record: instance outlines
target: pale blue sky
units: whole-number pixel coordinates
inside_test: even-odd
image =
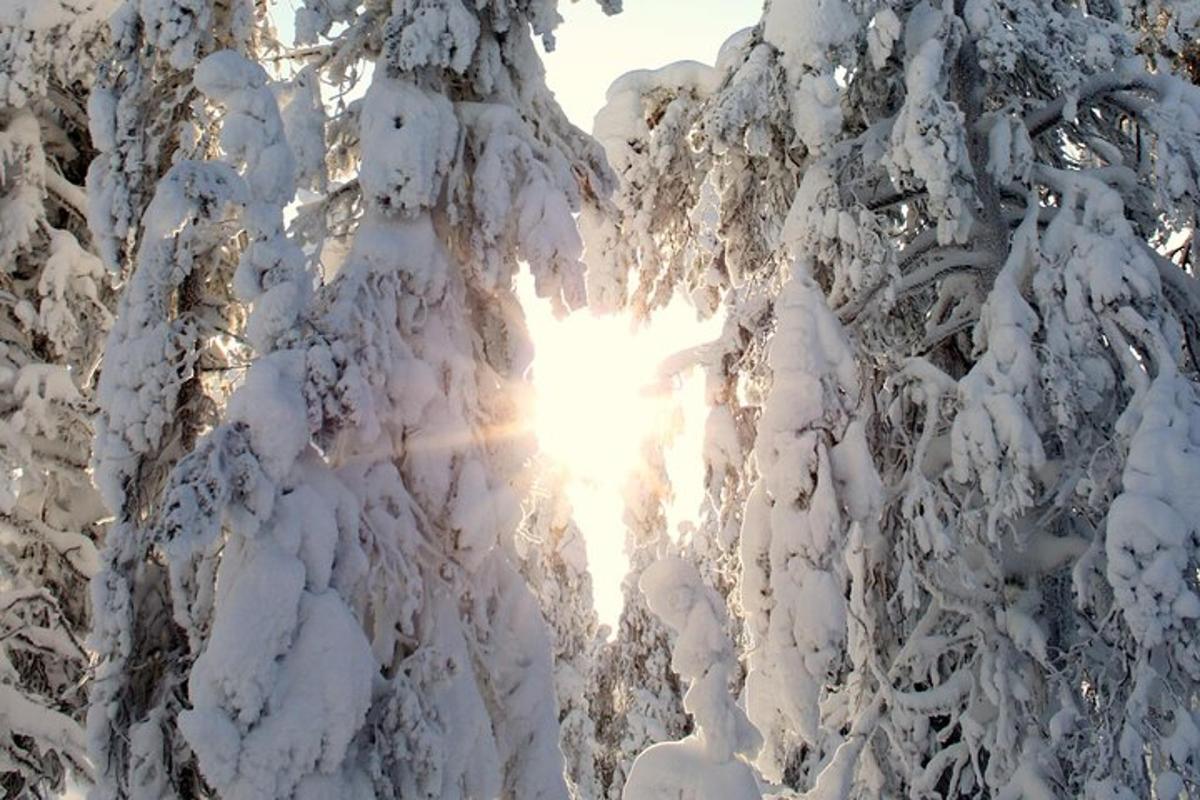
[[[605,91],[616,77],[634,69],[658,67],[675,61],[692,60],[713,64],[721,44],[737,30],[755,24],[761,12],[763,0],[624,0],[625,10],[616,16],[606,17],[594,0],[579,0],[575,2],[560,2],[560,12],[565,20],[556,33],[557,45],[555,51],[546,55],[547,80],[567,114],[578,126],[590,132],[594,115],[603,104]]]

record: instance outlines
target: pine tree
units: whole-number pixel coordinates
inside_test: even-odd
[[[781,160],[789,172],[794,166],[783,158],[749,157],[732,143],[714,143],[721,114],[740,117],[765,111],[742,98],[777,104],[778,76],[764,74],[764,66],[733,73],[748,41],[748,30],[732,36],[719,52],[715,68],[691,61],[631,73],[617,80],[608,91],[607,103],[598,116],[595,131],[620,179],[610,216],[595,222],[585,217],[583,226],[589,246],[589,297],[607,306],[627,305],[636,317],[646,317],[681,293],[689,299],[701,318],[721,313],[725,321],[717,340],[672,358],[663,368],[674,373],[697,367],[703,371],[708,415],[705,421],[704,469],[705,497],[698,523],[683,541],[684,555],[726,600],[730,636],[745,653],[739,543],[743,510],[754,479],[751,451],[764,382],[764,329],[769,326],[770,288],[759,272],[741,265],[753,263],[766,225],[780,228],[787,208],[779,209],[777,200],[753,197],[756,190],[773,191],[779,180],[766,178]],[[761,148],[779,138],[758,133],[755,140]],[[743,132],[724,124],[733,140],[740,143]],[[712,103],[721,103],[734,109],[714,113]],[[747,216],[742,205],[754,206],[754,217]],[[738,236],[739,248],[729,245],[730,235]],[[632,287],[628,272],[637,265]]]
[[[967,7],[960,16],[918,5],[904,21],[902,98],[881,160],[869,160],[865,133],[827,174],[811,170],[792,210],[797,249],[815,249],[834,275],[862,257],[853,240],[840,247],[822,232],[859,186],[876,186],[882,164],[893,188],[860,195],[870,213],[848,228],[870,247],[886,239],[890,274],[838,304],[838,315],[856,330],[869,359],[891,354],[890,379],[875,404],[891,416],[881,433],[917,443],[911,454],[872,448],[887,483],[901,487],[891,516],[885,511],[884,540],[900,542],[905,555],[890,559],[892,595],[909,613],[893,643],[881,699],[902,743],[893,749],[915,767],[883,778],[885,783],[972,793],[1143,794],[1175,770],[1187,774],[1190,757],[1172,756],[1171,736],[1192,726],[1175,699],[1191,695],[1187,644],[1164,653],[1124,593],[1119,543],[1127,537],[1119,516],[1137,451],[1121,442],[1143,401],[1145,381],[1172,380],[1179,366],[1195,369],[1185,344],[1194,314],[1194,280],[1158,254],[1173,228],[1193,215],[1198,137],[1195,89],[1166,74],[1149,75],[1130,55],[1129,35],[1108,20],[1037,5]],[[958,640],[932,669],[912,654],[921,638]],[[1162,656],[1174,665],[1168,673],[1138,672],[1137,663]],[[1141,96],[1143,115],[1121,105],[1124,90]],[[885,73],[899,56],[872,53],[872,66]],[[1115,731],[1121,758],[1112,764],[1104,731]],[[1138,675],[1126,689],[1109,677],[1113,668]],[[1107,176],[1129,169],[1150,191]],[[1189,591],[1183,568],[1171,591],[1184,599]],[[830,178],[844,169],[857,177],[834,190]],[[1190,614],[1180,602],[1174,624],[1186,630]],[[922,405],[925,417],[906,416],[905,404]],[[884,239],[900,223],[910,235]],[[1015,35],[999,19],[1018,19]],[[1171,718],[1173,731],[1149,721]],[[1125,620],[1106,632],[1103,619]],[[1030,97],[1030,75],[1040,89]]]
[[[0,13],[0,304],[3,318],[0,347],[0,577],[0,789],[6,797],[40,797],[62,792],[67,775],[84,784],[91,775],[83,726],[88,658],[83,643],[88,624],[87,581],[96,571],[104,510],[91,484],[87,461],[100,340],[111,321],[113,292],[86,228],[87,203],[81,185],[92,153],[85,110],[94,67],[104,47],[106,3],[62,2],[8,4]]]

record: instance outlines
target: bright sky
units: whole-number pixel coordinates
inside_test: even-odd
[[[603,104],[606,89],[619,76],[634,69],[655,68],[680,60],[693,60],[713,64],[721,44],[733,33],[756,22],[761,13],[764,0],[624,0],[625,11],[612,17],[606,16],[594,0],[559,3],[560,12],[565,20],[556,33],[556,49],[545,57],[548,83],[569,117],[580,127],[590,132],[595,114]]]
[[[585,542],[598,616],[615,631],[623,601],[621,583],[628,570],[624,517],[626,488],[642,459],[643,444],[662,440],[667,428],[673,429],[663,453],[673,496],[667,506],[668,533],[677,538],[680,524],[695,521],[703,498],[703,446],[705,417],[704,376],[697,368],[665,381],[659,368],[666,358],[718,337],[722,321],[718,316],[700,323],[688,303],[678,299],[636,331],[626,315],[598,316],[584,309],[563,319],[555,318],[548,304],[535,298],[530,277],[524,275],[518,284],[534,346],[533,379],[535,398],[532,422],[541,450],[565,469],[567,497]]]
[[[651,326],[635,333],[624,318],[599,319],[585,312],[559,321],[529,301],[532,293],[524,293],[535,348],[534,381],[538,398],[537,427],[543,450],[564,463],[569,472],[568,495],[586,543],[599,619],[615,629],[622,605],[621,582],[629,567],[624,549],[623,488],[636,459],[641,437],[654,434],[652,418],[663,411],[641,391],[663,357],[715,337],[719,324],[697,324],[691,311],[680,302],[654,320]],[[590,132],[595,114],[603,106],[608,85],[627,72],[689,59],[713,64],[721,44],[733,33],[758,21],[763,0],[625,0],[623,13],[608,18],[593,0],[559,4],[565,20],[556,33],[556,49],[545,55],[548,84],[573,123]],[[679,524],[693,520],[703,495],[701,451],[705,413],[702,377],[694,373],[675,385],[673,404],[682,415],[683,428],[665,456],[675,498],[667,513],[671,535],[676,536]]]

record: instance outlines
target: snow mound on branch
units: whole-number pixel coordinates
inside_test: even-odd
[[[905,49],[910,54],[905,73],[906,98],[893,127],[885,163],[895,185],[903,191],[920,186],[929,192],[930,213],[937,219],[938,242],[942,244],[966,241],[972,221],[973,171],[968,154],[961,110],[944,97],[949,62],[953,57],[946,40],[956,23],[942,13],[923,3],[914,12],[905,30]]]
[[[848,4],[842,0],[774,0],[766,11],[763,24],[763,40],[778,50],[791,87],[791,118],[796,135],[805,146],[815,151],[834,139],[841,127],[843,119],[840,103],[841,91],[835,79],[835,53],[854,37],[859,27],[858,19]]]
[[[384,33],[385,52],[388,62],[405,72],[425,67],[447,68],[463,75],[471,64],[480,35],[480,24],[478,19],[461,0],[399,0],[394,5],[394,14],[389,21]]]
[[[710,95],[719,87],[721,75],[715,68],[695,61],[680,61],[652,70],[645,69],[628,72],[615,80],[607,90],[605,106],[596,114],[592,134],[604,145],[611,164],[618,173],[624,172],[634,160],[634,154],[630,149],[630,141],[645,141],[651,134],[646,122],[643,108],[644,98],[658,91],[667,94],[691,92],[702,98]]]
[[[781,51],[790,70],[804,65],[815,66],[824,63],[828,58],[830,50],[839,46],[858,32],[858,20],[848,4],[842,0],[773,0],[764,16],[763,39]]]
[[[691,683],[684,699],[685,710],[694,717],[697,732],[681,741],[656,744],[637,756],[623,790],[623,800],[657,800],[661,798],[684,797],[696,800],[747,800],[761,797],[752,769],[740,756],[753,757],[762,745],[762,738],[729,693],[729,682],[737,659],[725,630],[723,601],[717,593],[705,585],[694,567],[682,559],[668,556],[646,567],[639,582],[650,609],[678,634],[672,653],[672,668]]]
[[[364,164],[371,165],[360,174],[364,195],[385,212],[392,211],[408,216],[436,204],[454,153],[459,131],[452,105],[442,96],[427,92],[406,81],[376,75],[364,99],[362,117],[362,156]]]
[[[1119,427],[1132,433],[1123,480],[1124,492],[1111,503],[1106,530],[1107,573],[1116,601],[1134,635],[1144,647],[1155,647],[1182,627],[1183,621],[1200,619],[1200,599],[1194,589],[1191,559],[1200,543],[1200,453],[1200,406],[1192,384],[1175,373],[1159,376],[1126,412]]]
[[[759,800],[762,796],[758,790],[752,772],[743,761],[733,760],[718,764],[711,763],[698,739],[689,738],[682,741],[661,743],[646,750],[635,762],[622,794],[623,800],[673,800],[678,797],[690,800]]]

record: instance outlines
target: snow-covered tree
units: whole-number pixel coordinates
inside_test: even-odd
[[[645,317],[684,289],[700,315],[709,316],[720,307],[727,319],[718,340],[668,359],[661,367],[666,382],[689,369],[703,369],[709,414],[705,422],[705,496],[698,524],[681,533],[680,551],[727,601],[731,637],[741,641],[742,619],[737,588],[740,569],[738,542],[743,504],[751,482],[745,467],[753,441],[754,410],[741,392],[745,384],[745,352],[765,310],[756,290],[745,293],[743,301],[721,302],[728,284],[722,284],[717,189],[708,179],[711,153],[693,146],[692,134],[701,109],[720,83],[725,57],[736,50],[737,38],[723,49],[717,68],[693,62],[680,62],[655,70],[640,70],[621,77],[609,88],[606,104],[597,116],[595,132],[620,180],[609,216],[581,219],[589,254],[589,300],[594,307],[607,308],[627,303],[636,317]],[[653,621],[637,598],[636,575],[626,587],[628,606]],[[639,265],[632,286],[628,286],[630,265]],[[663,666],[666,655],[660,645],[656,663]],[[636,749],[622,757],[625,762],[637,754]]]
[[[296,119],[313,101],[300,84],[288,90],[281,114],[261,68],[231,50],[211,54],[195,67],[193,83],[222,114],[219,143],[226,161],[195,163],[172,203],[159,201],[180,163],[169,172],[146,215],[148,232],[201,235],[220,220],[247,234],[232,286],[251,310],[244,336],[257,354],[216,425],[178,462],[137,546],[145,563],[165,566],[168,578],[162,613],[173,617],[180,664],[147,688],[186,702],[138,725],[131,739],[140,750],[180,740],[195,756],[195,785],[170,786],[166,769],[138,770],[129,785],[157,795],[170,790],[233,797],[566,797],[547,628],[517,568],[516,533],[532,444],[519,430],[516,398],[531,352],[512,284],[519,261],[529,263],[539,293],[562,309],[583,303],[583,271],[572,211],[607,190],[610,178],[596,148],[567,122],[545,87],[532,36],[552,42],[554,6],[415,1],[358,10],[314,1],[301,10],[298,29],[319,39],[344,22],[339,34],[314,46],[308,76],[374,60],[369,90],[325,130],[346,146],[330,156],[353,179],[322,191],[355,200],[317,201],[293,240],[282,233],[281,207],[299,178],[320,184],[310,139],[319,130]],[[314,293],[301,243],[319,253],[328,282]]]
[[[100,153],[89,174],[90,222],[107,265],[123,274],[130,272],[144,237],[143,216],[156,191],[158,182],[178,158],[203,158],[213,155],[213,126],[194,106],[198,95],[191,78],[194,65],[207,54],[227,47],[249,52],[258,50],[263,30],[264,0],[157,0],[153,2],[120,2],[110,17],[111,45],[89,100],[93,142]]]
[[[99,346],[110,320],[113,294],[86,227],[87,203],[81,186],[92,151],[87,132],[86,103],[94,68],[105,43],[105,17],[111,3],[55,1],[11,2],[0,8],[0,403],[0,775],[0,789],[6,797],[40,797],[61,791],[68,773],[84,784],[90,776],[83,725],[88,657],[83,645],[88,623],[87,582],[97,569],[97,545],[105,512],[91,483],[87,463]]]
[[[280,208],[290,199],[290,172],[277,113],[262,70],[243,69],[231,80],[244,80],[245,97],[226,99],[234,90],[210,67],[207,88],[197,66],[207,55],[229,48],[250,54],[258,50],[261,4],[240,2],[122,3],[110,17],[112,47],[88,102],[92,141],[100,152],[88,171],[89,221],[104,261],[125,283],[101,366],[93,462],[96,482],[114,518],[92,589],[94,617],[89,645],[99,656],[91,691],[88,729],[99,797],[193,797],[205,791],[192,752],[178,730],[177,717],[186,706],[186,682],[193,658],[185,625],[172,614],[169,572],[154,539],[154,519],[164,512],[166,477],[212,424],[244,352],[244,309],[232,295],[238,261],[252,260],[259,238],[274,224],[260,206]],[[260,140],[274,137],[276,148],[263,156]],[[260,154],[272,163],[255,163]]]
[[[775,302],[775,329],[767,352],[772,378],[759,421],[754,455],[759,478],[746,506],[741,543],[743,574],[740,589],[753,644],[746,686],[747,709],[766,740],[758,763],[768,780],[810,783],[814,776],[805,772],[824,762],[841,743],[838,733],[855,724],[869,701],[862,673],[869,668],[868,632],[863,630],[865,581],[878,545],[878,517],[883,493],[867,447],[858,370],[851,347],[802,260],[797,262]]]
[[[529,507],[517,542],[522,574],[535,596],[552,633],[554,675],[561,746],[569,789],[576,800],[602,797],[602,791],[596,775],[597,753],[596,725],[591,716],[589,686],[595,672],[601,632],[593,601],[593,591],[583,534],[571,518],[572,510],[565,492],[562,469],[543,461],[528,503]]]
[[[763,740],[730,693],[732,675],[738,667],[733,645],[725,634],[724,601],[718,593],[704,584],[694,567],[680,558],[666,557],[646,567],[638,581],[652,611],[671,627],[676,636],[671,655],[671,668],[690,683],[684,699],[685,710],[694,720],[695,732],[683,740],[656,744],[639,755],[632,767],[622,793],[623,800],[650,800],[667,796],[688,797],[697,800],[750,800],[761,797],[753,770],[742,757],[754,757]]]
[[[1192,234],[1200,135],[1196,88],[1136,56],[1139,35],[1117,14],[1027,0],[977,0],[955,5],[773,0],[759,26],[726,46],[719,88],[696,113],[690,163],[707,177],[669,181],[716,188],[718,228],[713,257],[687,262],[679,283],[691,291],[712,279],[711,263],[727,265],[725,303],[736,320],[753,292],[766,300],[766,315],[739,350],[747,398],[762,397],[755,458],[760,474],[743,525],[743,597],[761,658],[750,670],[750,714],[768,739],[758,766],[787,785],[823,797],[968,796],[1174,796],[1193,779],[1194,625],[1196,518],[1187,493],[1144,460],[1146,443],[1174,430],[1171,447],[1153,445],[1180,476],[1192,471],[1197,280],[1181,266]],[[815,591],[814,569],[829,577],[827,613],[772,631],[769,620],[790,613],[786,583],[805,573],[804,591]],[[752,686],[776,673],[797,696],[788,709],[756,704]],[[653,222],[668,233],[707,201],[699,194]],[[879,475],[886,492],[868,491]]]
[[[908,612],[892,639],[878,701],[895,733],[888,749],[877,743],[879,765],[905,761],[913,767],[884,776],[884,785],[1008,796],[1149,793],[1151,786],[1192,769],[1171,738],[1189,728],[1194,669],[1186,644],[1165,649],[1135,612],[1123,588],[1121,508],[1136,454],[1130,418],[1142,404],[1142,387],[1196,366],[1186,346],[1197,310],[1195,281],[1163,256],[1177,231],[1193,226],[1200,133],[1196,89],[1165,73],[1149,74],[1132,54],[1128,32],[1101,18],[1040,4],[980,5],[957,14],[919,5],[904,18],[903,51],[871,56],[882,73],[904,64],[903,88],[880,159],[863,132],[823,170],[810,170],[792,212],[792,249],[814,251],[831,276],[860,274],[852,265],[887,241],[889,274],[836,301],[839,316],[857,331],[867,358],[886,365],[889,380],[875,400],[888,417],[872,450],[888,485],[899,487],[883,531],[891,546],[889,600]],[[1180,560],[1177,580],[1151,579],[1179,602],[1173,624],[1186,630],[1189,571]],[[922,639],[943,642],[936,663],[910,655]],[[859,220],[830,237],[829,219],[847,212]],[[884,447],[891,438],[917,443],[909,453]],[[881,610],[867,624],[886,630]],[[1174,402],[1187,409],[1187,391]]]
[[[1190,0],[1175,1],[1139,0],[1135,2],[1112,3],[1094,12],[1127,22],[1133,27],[1138,38],[1138,50],[1154,62],[1163,59],[1168,68],[1174,68],[1194,82],[1200,82],[1200,6]]]
[[[679,203],[692,207],[704,176],[694,163],[695,155],[686,141],[701,102],[715,89],[717,70],[697,62],[681,62],[656,70],[639,70],[620,77],[607,91],[605,106],[598,112],[593,129],[619,181],[611,201],[622,219],[618,230],[612,213],[585,216],[583,223],[589,254],[589,301],[593,308],[610,309],[628,302],[640,313],[668,302],[684,270],[684,264],[705,241],[703,216],[678,216]],[[631,291],[626,285],[631,265],[638,265],[637,284]]]
[[[660,559],[675,555],[679,549],[667,531],[666,506],[670,496],[661,442],[651,439],[644,443],[636,469],[628,478],[625,494],[625,548],[630,568],[622,583],[623,606],[613,638],[600,648],[590,693],[598,743],[598,774],[605,798],[619,800],[634,760],[650,745],[682,738],[691,727],[683,706],[683,690],[670,662],[673,639],[670,629],[651,611],[639,582],[645,569]]]

